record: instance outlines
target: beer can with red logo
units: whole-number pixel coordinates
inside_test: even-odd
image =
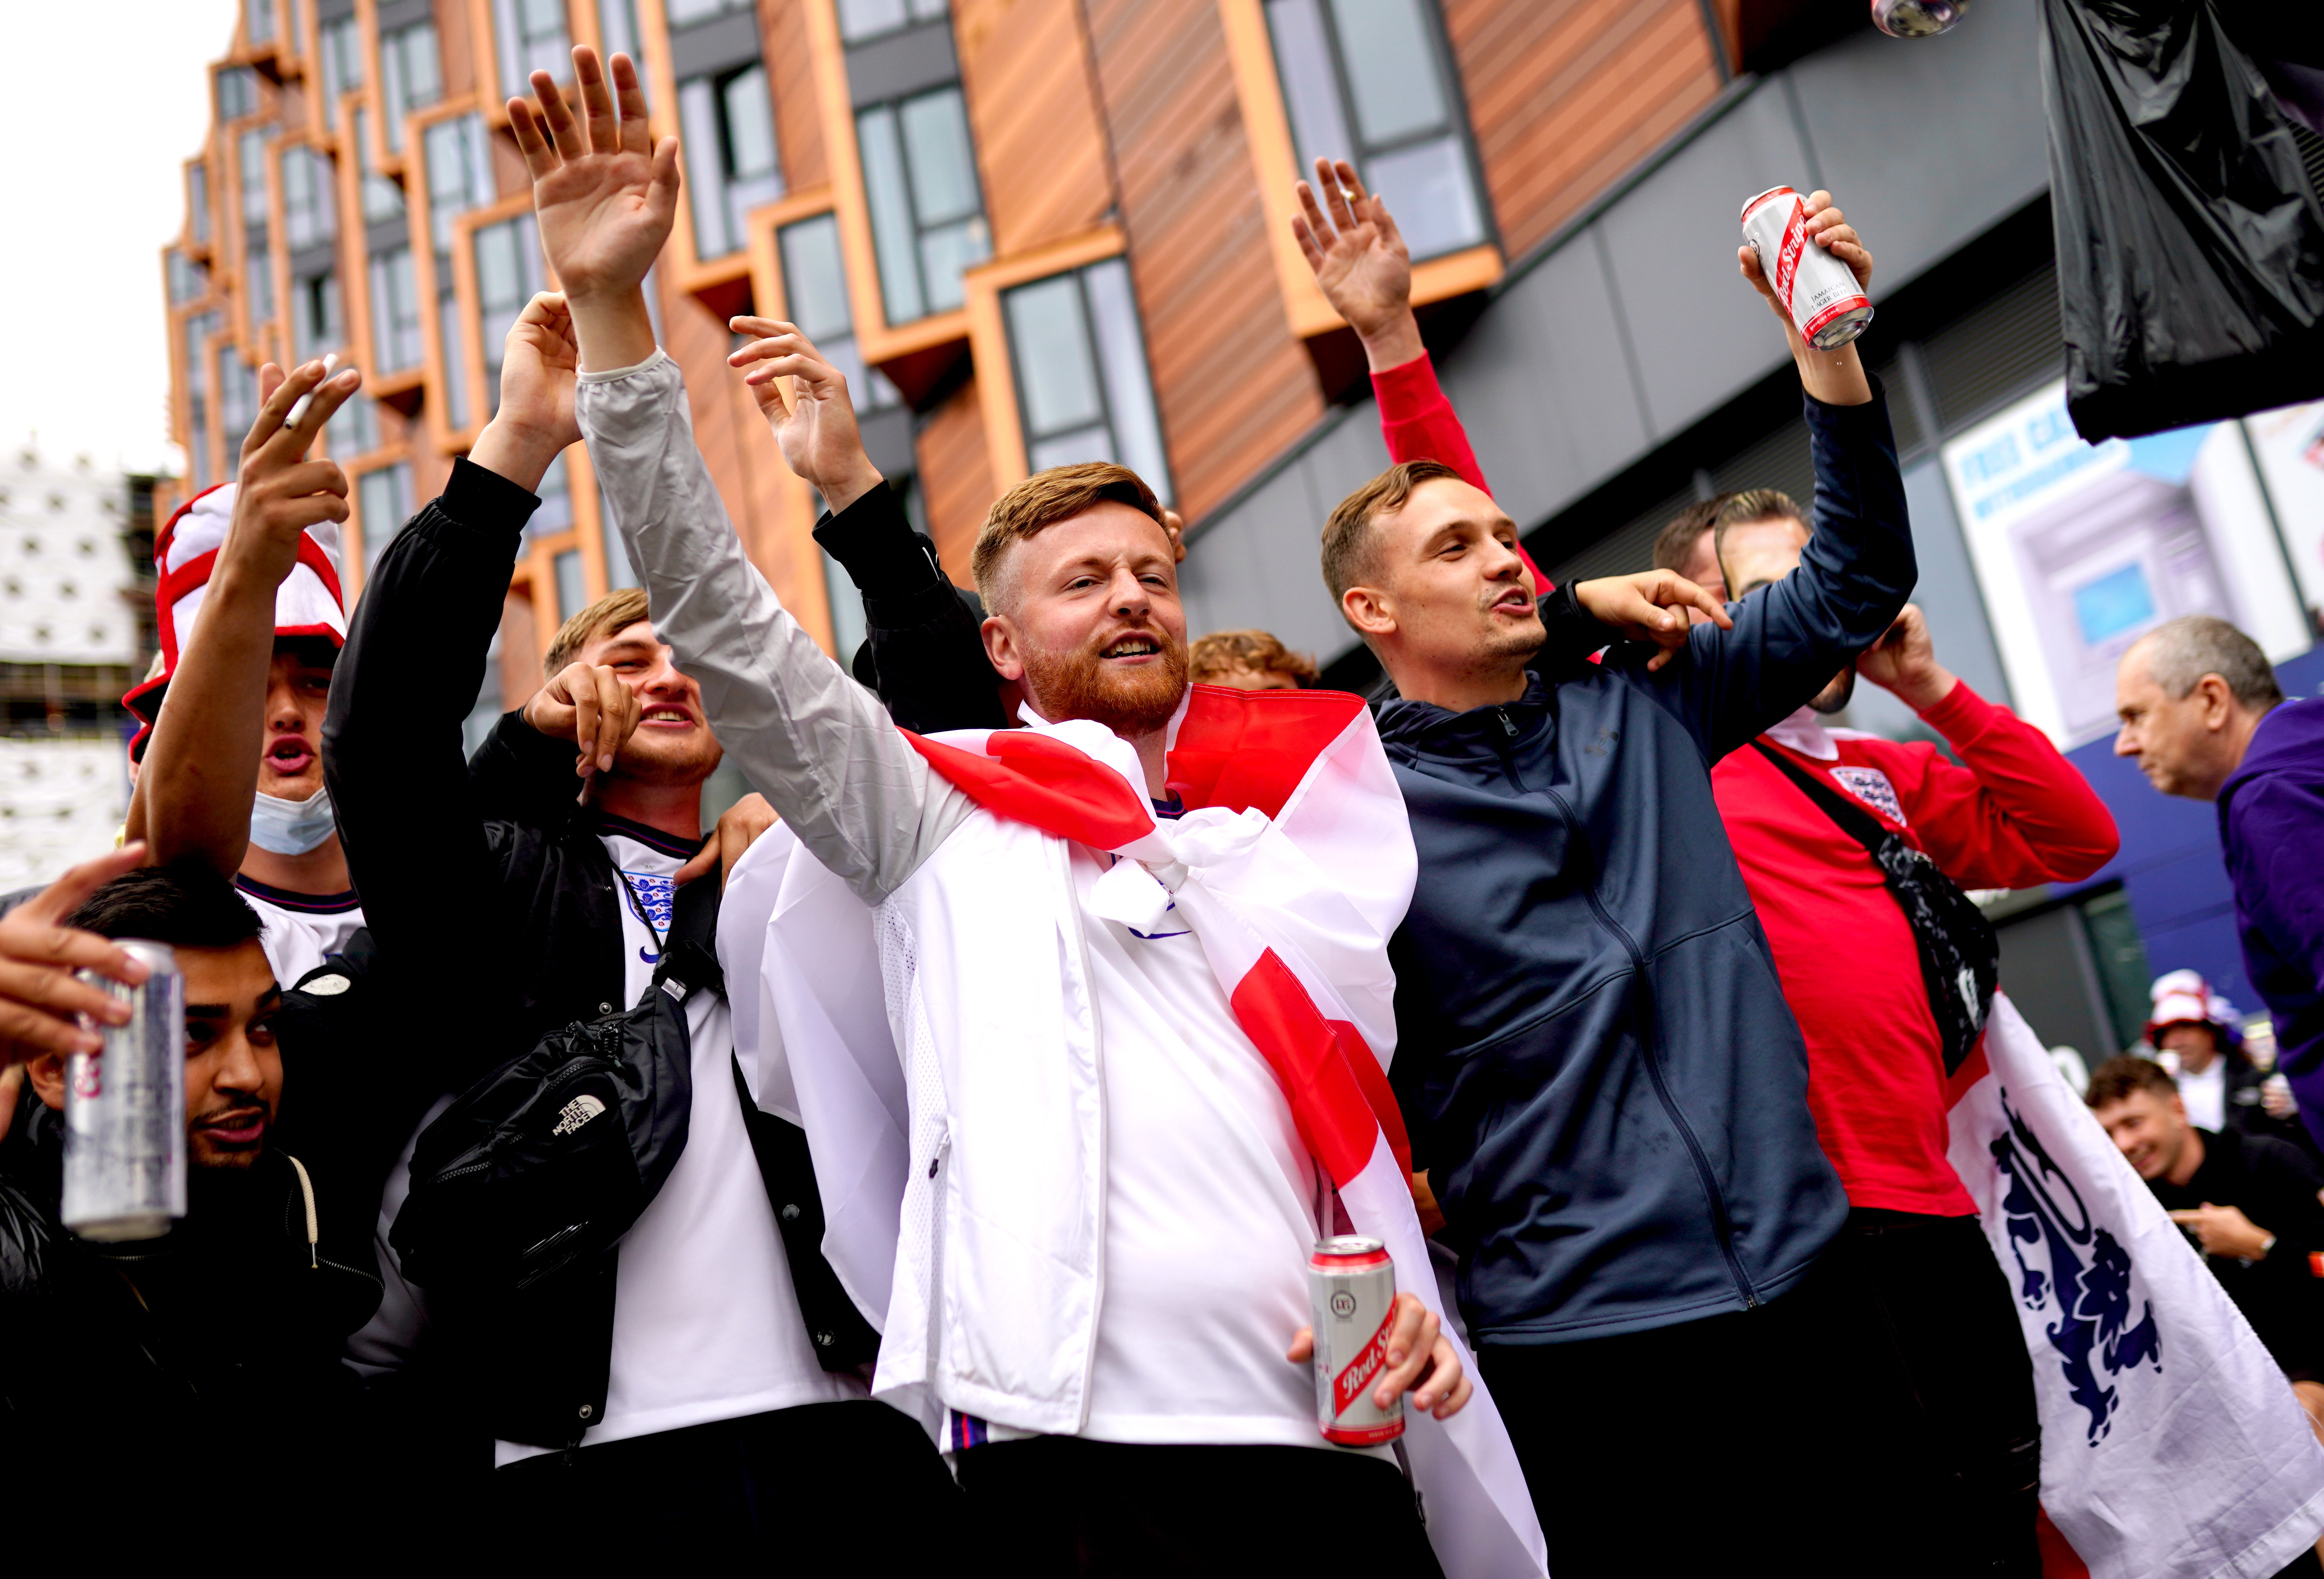
[[[1856,339],[1873,319],[1873,308],[1849,266],[1807,237],[1805,226],[1811,215],[1803,198],[1793,188],[1780,186],[1755,196],[1744,206],[1741,217],[1744,240],[1756,252],[1761,270],[1803,338],[1819,350],[1833,350]]]
[[[1397,1298],[1395,1267],[1381,1241],[1367,1237],[1342,1236],[1324,1240],[1312,1253],[1309,1273],[1319,1428],[1329,1441],[1348,1445],[1380,1445],[1401,1436],[1405,1426],[1402,1396],[1386,1411],[1376,1407],[1372,1393],[1388,1367],[1387,1351]]]

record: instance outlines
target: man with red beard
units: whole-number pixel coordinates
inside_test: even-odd
[[[543,245],[567,291],[581,358],[577,415],[613,517],[648,586],[657,632],[699,685],[709,722],[807,853],[919,947],[891,961],[889,1010],[926,1022],[913,1054],[911,1201],[873,1390],[928,1399],[984,1531],[1020,1572],[1065,1573],[1157,1561],[1296,1562],[1308,1553],[1314,1506],[1366,1506],[1373,1550],[1415,1573],[1434,1567],[1416,1505],[1387,1449],[1335,1449],[1319,1436],[1305,1348],[1305,1261],[1333,1198],[1271,1067],[1240,1023],[1188,925],[1109,919],[1112,853],[999,816],[932,768],[869,695],[816,646],[748,562],[692,439],[680,374],[659,347],[640,283],[669,233],[678,189],[675,143],[651,147],[633,67],[614,58],[619,111],[592,51],[574,51],[586,130],[543,73],[509,111],[533,178]],[[1143,824],[1176,814],[1164,758],[1188,688],[1175,553],[1152,491],[1125,467],[1096,462],[1032,477],[994,505],[973,556],[992,667],[1028,693],[1026,734],[1120,775]],[[778,439],[793,466],[839,512],[882,482],[858,443],[843,377],[788,327],[750,347],[751,383],[789,383]],[[1455,1352],[1416,1296],[1398,1296],[1375,1397],[1450,1417],[1471,1394]],[[1010,969],[952,969],[943,950],[1005,948]]]

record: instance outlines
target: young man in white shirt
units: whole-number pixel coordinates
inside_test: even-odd
[[[447,1090],[458,1091],[562,1026],[625,1010],[650,989],[696,873],[715,900],[716,852],[702,836],[702,787],[722,758],[695,687],[655,634],[640,592],[617,593],[574,614],[551,645],[552,679],[464,762],[459,725],[482,669],[542,474],[573,439],[573,340],[563,300],[545,293],[528,305],[510,336],[499,414],[434,500],[390,543],[375,566],[348,637],[324,733],[327,764],[381,962],[400,979],[431,974],[430,1020],[463,1028],[446,1060]],[[431,1297],[432,1340],[476,1427],[495,1440],[483,1503],[493,1543],[529,1551],[549,1532],[586,1530],[594,1555],[659,1559],[778,1549],[818,1572],[862,1553],[860,1528],[881,1518],[899,1522],[886,1549],[914,1564],[931,1553],[953,1493],[939,1463],[905,1417],[868,1399],[856,1367],[871,1349],[821,1313],[854,1314],[789,1228],[821,1217],[783,1167],[783,1142],[738,1095],[727,998],[706,987],[686,1000],[691,1080],[684,1148],[666,1180],[612,1252],[511,1296]],[[739,845],[748,808],[717,836]]]
[[[1318,1434],[1304,1339],[1306,1252],[1332,1227],[1330,1190],[1277,1081],[1185,927],[1120,923],[1095,891],[1112,854],[998,817],[930,768],[867,693],[816,648],[746,562],[692,439],[678,370],[658,349],[640,283],[671,227],[678,183],[675,140],[650,148],[635,69],[617,55],[611,90],[591,51],[575,51],[586,129],[542,72],[510,115],[533,174],[542,240],[570,300],[582,365],[578,413],[612,510],[653,597],[659,629],[698,680],[723,736],[802,845],[868,905],[893,899],[952,948],[1004,950],[1008,971],[952,970],[929,929],[916,961],[894,958],[912,1005],[938,1020],[912,1046],[943,1066],[914,1076],[914,1160],[897,1296],[886,1307],[881,1377],[908,1366],[944,1407],[942,1427],[974,1512],[1015,1572],[1111,1571],[1126,1564],[1210,1561],[1240,1570],[1309,1555],[1318,1509],[1363,1510],[1370,1552],[1411,1572],[1434,1566],[1413,1501],[1384,1454],[1333,1448]],[[1185,691],[1185,644],[1173,549],[1151,492],[1121,467],[1054,472],[1003,499],[978,553],[991,659],[1044,720],[1094,720],[1166,819],[1165,747]],[[837,511],[882,481],[858,443],[843,377],[793,333],[738,351],[764,403],[777,376],[792,380],[797,410],[777,428],[785,456]],[[1434,1316],[1401,1293],[1378,1393],[1444,1418],[1467,1403],[1471,1387]],[[1066,937],[1043,938],[1030,910],[1055,902]],[[923,1148],[923,1118],[952,1126]]]

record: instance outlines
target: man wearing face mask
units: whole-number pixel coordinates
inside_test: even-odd
[[[279,980],[290,984],[343,947],[364,920],[335,826],[320,755],[321,727],[334,667],[346,637],[337,522],[347,515],[347,480],[333,462],[304,458],[317,431],[355,385],[358,374],[344,370],[325,385],[319,363],[287,377],[271,364],[260,374],[262,397],[282,407],[254,430],[270,436],[245,449],[239,480],[198,494],[174,513],[155,544],[162,673],[131,690],[123,702],[148,723],[131,746],[142,765],[124,836],[150,840],[157,864],[191,858],[232,879],[261,917],[266,951]],[[295,557],[277,584],[250,571],[262,519],[298,524]],[[318,385],[324,389],[295,428],[282,424],[291,401]],[[174,694],[183,698],[163,724],[164,701]]]

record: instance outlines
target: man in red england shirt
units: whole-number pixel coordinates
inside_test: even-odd
[[[1912,927],[1868,853],[1759,749],[1741,749],[1713,766],[1712,788],[1809,1055],[1809,1096],[1820,1140],[1846,1187],[1851,1216],[1830,1254],[1853,1257],[1881,1309],[1867,1313],[1867,1344],[1895,1344],[1922,1402],[1918,1430],[1899,1429],[1887,1451],[1919,1453],[1935,1479],[1951,1483],[1964,1573],[2037,1576],[2038,1422],[2030,1365],[2011,1290],[1984,1236],[1973,1202],[1948,1161],[1947,1069]],[[1975,693],[1937,661],[1921,611],[1908,604],[1886,637],[1761,742],[1919,848],[1962,888],[2010,888],[2085,878],[2113,856],[2119,840],[2105,806],[2043,734]],[[1390,460],[1439,459],[1484,487],[1472,451],[1435,378],[1409,307],[1409,263],[1393,220],[1347,165],[1317,167],[1321,198],[1303,181],[1296,231],[1321,286],[1365,345]],[[1657,542],[1656,563],[1738,600],[1796,569],[1809,536],[1803,511],[1778,492],[1764,489],[1698,506],[1687,514],[1706,540],[1683,545],[1679,522]],[[1895,693],[1954,748],[1960,766],[1925,742],[1904,744],[1822,724],[1847,705],[1858,675]],[[1821,230],[1841,223],[1821,192],[1811,200]]]

